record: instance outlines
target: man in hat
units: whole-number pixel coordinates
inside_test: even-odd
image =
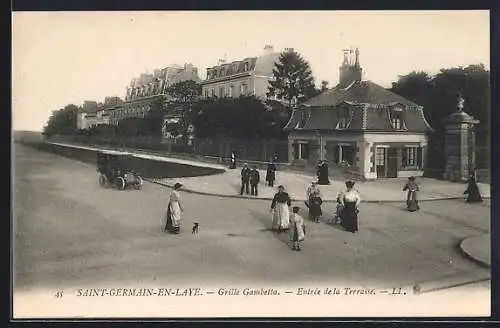
[[[250,181],[251,191],[251,195],[258,196],[258,185],[260,181],[260,175],[256,165],[254,165],[253,168],[250,173]]]
[[[247,163],[244,163],[243,167],[241,171],[241,185],[240,196],[241,194],[242,196],[245,189],[247,196],[250,192],[249,183],[250,181],[251,169],[249,168]]]

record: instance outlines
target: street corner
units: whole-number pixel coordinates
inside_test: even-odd
[[[463,254],[468,258],[480,265],[484,267],[491,268],[491,238],[489,233],[481,235],[468,237],[461,241],[460,245],[460,249]]]

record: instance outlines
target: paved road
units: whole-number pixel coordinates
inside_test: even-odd
[[[143,190],[118,191],[99,187],[95,168],[85,164],[15,144],[15,205],[14,228],[15,233],[14,258],[16,290],[33,290],[37,288],[61,288],[110,283],[145,284],[191,283],[220,284],[265,283],[269,285],[334,283],[373,287],[389,287],[419,284],[426,286],[437,280],[442,288],[447,281],[465,279],[472,281],[483,279],[489,272],[461,256],[456,245],[464,238],[489,232],[490,216],[489,201],[479,205],[469,205],[455,200],[424,203],[420,213],[407,213],[402,204],[361,204],[360,233],[352,235],[326,223],[309,224],[305,249],[301,253],[289,251],[286,236],[277,236],[270,232],[269,201],[219,198],[186,193],[182,195],[185,204],[184,225],[188,230],[194,221],[202,222],[200,233],[196,238],[188,232],[177,236],[162,234],[161,217],[167,202],[169,189],[145,182]],[[333,204],[324,209],[331,214]],[[481,282],[478,288],[490,288]]]

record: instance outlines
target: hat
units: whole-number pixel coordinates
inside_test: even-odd
[[[283,185],[279,185],[278,188],[278,189],[283,188],[284,190],[284,186]]]
[[[175,183],[174,188],[174,189],[178,189],[183,186],[181,183]]]
[[[355,184],[355,182],[351,180],[349,180],[345,182],[345,184],[348,188],[352,188]]]
[[[319,183],[315,180],[313,181],[312,182],[313,186],[314,185]]]

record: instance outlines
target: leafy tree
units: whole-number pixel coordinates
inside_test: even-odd
[[[159,138],[162,136],[163,125],[164,111],[164,98],[158,98],[152,102],[151,107],[144,118],[139,119],[138,129],[138,133],[141,135],[154,137]]]
[[[181,122],[167,125],[165,128],[172,136],[178,136],[184,134],[188,126],[192,121],[192,108],[194,103],[198,101],[202,93],[202,88],[200,84],[192,80],[188,80],[176,83],[167,88],[166,92],[170,99],[168,106],[176,110],[178,110],[181,117]]]
[[[308,62],[296,51],[292,49],[282,52],[273,70],[273,79],[269,83],[267,95],[269,97],[275,97],[280,100],[285,100],[288,104],[290,110],[294,102],[301,102],[306,100],[315,95],[315,91],[314,78]]]
[[[172,99],[175,103],[184,105],[189,108],[201,95],[202,91],[202,88],[200,84],[192,80],[188,80],[176,83],[167,88],[166,92]]]
[[[277,102],[273,104],[265,104],[259,99],[254,96],[244,96],[246,97],[232,98],[204,99],[193,106],[193,123],[197,136],[203,138],[274,138],[283,136],[282,127],[286,124],[287,118],[282,116],[284,106]]]
[[[398,82],[393,83],[391,90],[396,93],[423,106],[425,116],[435,131],[429,142],[429,164],[436,168],[444,168],[444,154],[442,150],[444,145],[445,118],[457,110],[457,94],[461,95],[465,98],[464,111],[470,114],[481,122],[476,128],[478,145],[487,145],[489,137],[490,107],[490,86],[489,73],[482,64],[455,68],[442,69],[434,77],[425,72],[412,72],[399,78]]]
[[[49,137],[53,135],[71,135],[77,132],[77,118],[79,109],[75,104],[70,104],[57,111],[53,111],[51,116],[49,118],[46,125],[43,130],[44,135]]]

